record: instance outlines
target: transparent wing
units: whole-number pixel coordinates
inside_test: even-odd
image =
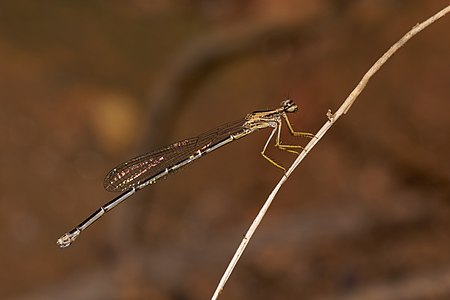
[[[154,151],[131,159],[117,166],[108,173],[104,180],[104,187],[107,191],[116,192],[125,191],[137,186],[147,180],[181,162],[187,159],[193,155],[198,151],[202,151],[228,138],[232,135],[243,131],[243,125],[246,119],[242,119],[237,121],[231,122],[218,127],[193,138],[186,139]]]

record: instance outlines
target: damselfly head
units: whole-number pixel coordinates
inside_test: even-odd
[[[292,112],[296,112],[298,110],[298,106],[297,105],[293,100],[288,99],[281,102],[281,106],[285,112],[292,113]]]

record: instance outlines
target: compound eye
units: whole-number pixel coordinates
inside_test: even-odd
[[[295,103],[292,100],[288,99],[285,100],[280,103],[280,106],[286,109],[287,109]]]
[[[287,109],[287,113],[288,112],[292,113],[290,112],[296,112],[298,108],[297,105],[294,105],[290,107]]]
[[[281,102],[281,106],[282,106],[285,112],[287,112],[291,113],[297,111],[298,108],[295,102],[289,99],[288,99]]]

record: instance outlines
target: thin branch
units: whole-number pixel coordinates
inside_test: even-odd
[[[340,107],[334,115],[329,109],[327,114],[328,120],[317,133],[315,138],[310,141],[275,187],[271,193],[251,225],[229,264],[214,293],[211,299],[217,299],[224,287],[233,270],[255,231],[259,225],[272,202],[281,187],[287,180],[292,173],[311,150],[331,127],[342,115],[347,113],[351,106],[366,86],[368,82],[379,69],[384,65],[387,60],[411,38],[437,20],[441,18],[450,12],[450,5],[449,5],[425,21],[416,25],[388,50],[367,72],[355,88]]]

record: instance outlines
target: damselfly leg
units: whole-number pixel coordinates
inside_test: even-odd
[[[277,124],[277,125],[272,131],[261,152],[262,156],[273,165],[281,169],[286,173],[286,168],[272,159],[265,153],[267,149],[268,145],[272,139],[276,131],[275,142],[275,147],[281,150],[289,152],[295,154],[299,155],[301,153],[293,149],[304,149],[304,147],[300,145],[282,144],[281,139],[281,134],[282,124],[281,119]],[[314,138],[315,135],[305,132],[301,132],[295,131],[286,114],[282,114],[283,117],[289,129],[289,133],[293,136],[297,137]]]

